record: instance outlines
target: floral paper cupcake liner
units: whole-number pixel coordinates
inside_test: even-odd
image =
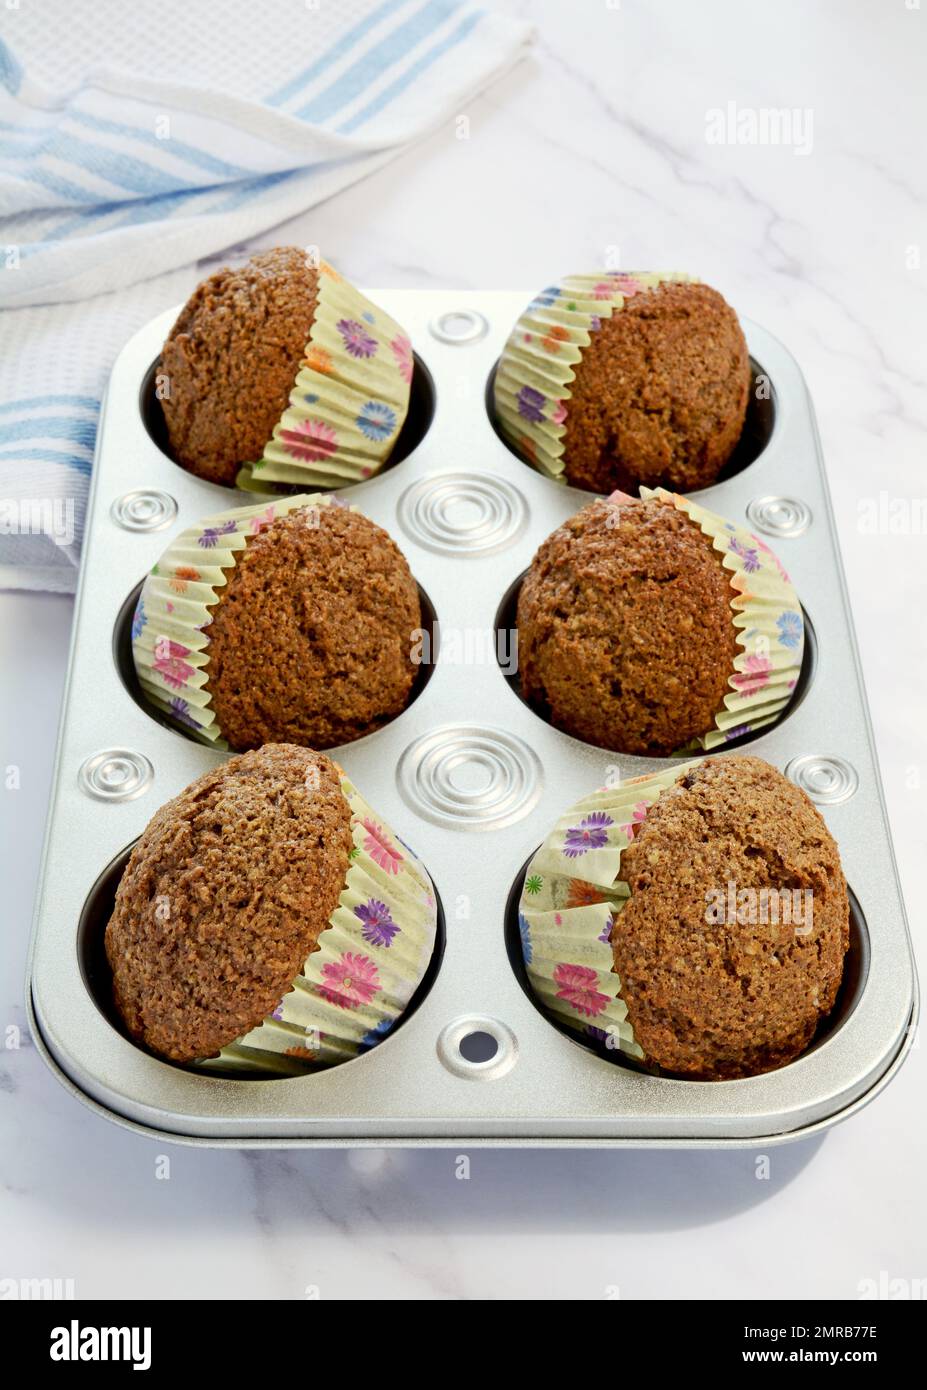
[[[510,445],[540,471],[562,482],[565,426],[576,367],[602,321],[621,311],[627,298],[667,283],[696,283],[696,277],[680,272],[606,272],[569,276],[539,293],[518,319],[508,339],[497,366],[494,383],[494,403],[497,423]]]
[[[641,486],[639,490],[642,499],[663,498],[685,513],[712,542],[714,550],[720,555],[735,593],[731,604],[738,648],[722,708],[717,714],[713,730],[693,740],[678,752],[713,749],[774,722],[791,700],[801,670],[804,648],[804,623],[800,602],[783,566],[773,551],[749,531],[715,514],[683,496]],[[608,500],[622,498],[620,492]]]
[[[401,327],[323,261],[319,264],[317,303],[308,341],[286,408],[260,458],[241,467],[236,482],[241,489],[263,492],[272,491],[276,485],[336,487],[376,475],[393,448],[408,411],[414,364],[411,341]]]
[[[615,972],[611,941],[614,922],[630,898],[630,887],[621,879],[621,858],[654,801],[693,763],[678,765],[657,774],[631,779],[616,788],[605,788],[579,801],[563,815],[527,867],[518,913],[523,958],[530,987],[541,1004],[556,1020],[606,1052],[618,1051],[642,1061],[645,1053],[635,1039],[621,991],[621,980]]]
[[[175,724],[215,747],[226,748],[211,702],[207,674],[210,612],[228,581],[229,573],[250,540],[278,518],[299,509],[311,509],[342,504],[326,494],[305,494],[226,511],[192,525],[174,539],[145,580],[132,620],[132,654],[138,678],[146,698]]]
[[[255,1028],[225,1047],[216,1057],[198,1061],[196,1066],[208,1070],[295,1075],[340,1064],[377,1045],[397,1023],[423,979],[433,955],[437,929],[437,900],[429,874],[412,852],[375,813],[339,767],[341,789],[350,808],[353,845],[340,900],[293,984],[275,1009]]]

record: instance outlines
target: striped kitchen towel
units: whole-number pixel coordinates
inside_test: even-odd
[[[463,0],[215,0],[161,0],[151,7],[106,0],[76,10],[69,0],[33,0],[5,7],[0,55],[0,532],[0,586],[73,589],[100,399],[113,358],[126,338],[154,314],[184,297],[194,283],[193,264],[287,220],[367,174],[461,111],[466,102],[518,61],[531,39],[530,27]]]

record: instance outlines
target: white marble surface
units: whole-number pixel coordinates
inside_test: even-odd
[[[684,266],[718,286],[738,309],[783,338],[801,362],[817,405],[902,876],[916,944],[925,945],[925,600],[925,534],[866,534],[859,526],[861,498],[923,499],[925,273],[911,247],[927,258],[922,148],[927,13],[898,0],[762,5],[581,0],[504,5],[534,18],[540,33],[535,55],[471,108],[469,141],[449,127],[354,189],[263,239],[321,242],[353,278],[372,285],[538,287],[562,271],[598,264],[617,245],[624,267]],[[453,1152],[223,1153],[167,1147],[106,1125],[67,1097],[27,1045],[0,1059],[0,1275],[74,1277],[79,1296],[304,1297],[308,1286],[327,1298],[605,1298],[617,1285],[623,1297],[856,1297],[860,1279],[927,1277],[923,1172],[927,1166],[924,1052],[916,1050],[898,1079],[874,1105],[824,1139],[772,1151],[769,1181],[756,1180],[754,1152],[472,1152],[471,1181],[456,1181]],[[58,597],[0,595],[1,765],[21,768],[22,789],[0,791],[5,909],[0,955],[1,1021],[22,1023],[22,975],[67,647],[70,603]],[[734,101],[739,110],[781,106],[813,111],[813,148],[707,144],[705,112]],[[162,1153],[171,1157],[170,1181],[155,1178]]]

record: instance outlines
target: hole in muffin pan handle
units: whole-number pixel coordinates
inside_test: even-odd
[[[485,316],[476,311],[464,309],[455,309],[443,313],[433,318],[429,324],[429,330],[436,339],[448,345],[460,346],[472,344],[483,339],[489,331],[489,323]]]
[[[511,1029],[500,1021],[487,1016],[473,1014],[461,1017],[446,1026],[438,1038],[437,1051],[442,1064],[455,1075],[469,1079],[497,1079],[505,1074],[514,1066],[518,1056],[517,1040]]]

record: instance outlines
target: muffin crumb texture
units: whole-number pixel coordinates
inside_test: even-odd
[[[622,308],[603,320],[577,366],[567,409],[563,459],[568,483],[602,493],[641,483],[685,492],[712,484],[736,447],[745,421],[751,375],[747,345],[735,313],[717,291],[702,283],[667,283],[627,298]]]
[[[841,982],[849,935],[849,899],[837,848],[820,814],[803,792],[758,757],[730,757],[708,760],[687,772],[651,806],[630,847],[622,854],[621,875],[631,888],[631,898],[614,920],[612,939],[614,962],[634,1033],[648,1059],[667,1071],[694,1079],[734,1079],[772,1070],[797,1058],[810,1044],[820,1021],[832,1010]],[[737,902],[748,921],[730,920],[726,909],[706,917],[710,904]],[[787,893],[794,907],[789,921],[783,906]],[[756,890],[731,900],[730,891]],[[780,909],[769,909],[773,889]]]
[[[728,690],[737,648],[731,603],[734,593],[719,555],[697,525],[666,500],[628,501],[619,503],[600,500],[580,510],[542,544],[523,583],[518,603],[519,665],[523,694],[558,728],[596,746],[634,754],[666,755],[711,729]]]
[[[244,754],[199,777],[179,795],[159,809],[133,849],[117,891],[113,915],[106,928],[105,949],[112,971],[115,1004],[132,1037],[163,1057],[180,1063],[210,1056],[259,1024],[289,989],[337,905],[344,883],[352,844],[349,806],[341,791],[337,770],[329,759],[300,747],[277,745]]]
[[[402,552],[384,530],[364,516],[337,504],[297,510],[276,519],[248,542],[211,612],[207,673],[208,687],[221,732],[235,750],[277,741],[324,749],[351,741],[382,726],[404,709],[417,671],[412,659],[413,635],[422,624],[418,590]]]
[[[257,254],[239,268],[223,268],[199,285],[184,307],[164,345],[158,371],[169,382],[169,394],[161,401],[171,447],[180,466],[205,479],[232,487],[241,464],[259,461],[287,405],[305,350],[314,317],[318,290],[318,272],[307,263],[306,252],[298,247],[280,247]]]

